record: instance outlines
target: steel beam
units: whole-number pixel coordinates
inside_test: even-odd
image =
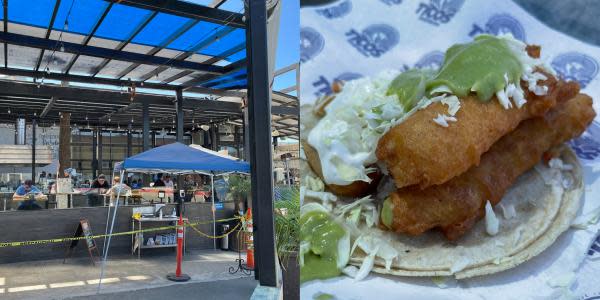
[[[176,93],[176,101],[175,105],[177,117],[176,124],[176,141],[179,142],[183,142],[184,122],[183,99],[182,90],[178,89]]]
[[[22,76],[40,79],[41,78],[51,79],[70,82],[75,82],[96,84],[111,85],[119,87],[134,85],[139,88],[143,88],[165,90],[173,91],[180,87],[178,86],[159,83],[151,83],[147,82],[123,80],[107,78],[85,76],[69,74],[55,73],[48,73],[40,71],[35,71],[12,68],[0,68],[0,74],[3,74],[11,76]],[[227,90],[204,88],[199,87],[197,88],[191,88],[185,91],[205,94],[225,96],[236,97],[240,97],[245,95],[245,93]]]
[[[100,103],[122,105],[126,105],[130,104],[130,96],[126,93],[122,94],[117,91],[103,90],[75,87],[67,87],[51,85],[44,85],[38,86],[34,84],[0,81],[0,95],[21,97],[44,98],[56,97],[59,99],[71,100],[83,103]],[[220,111],[241,114],[241,106],[237,103],[222,101],[200,100],[195,100],[192,98],[185,98],[183,103],[184,107],[193,108],[200,112],[209,111]],[[135,98],[135,102],[146,102],[152,105],[158,105],[171,106],[174,100],[172,96],[164,96],[138,93]]]
[[[181,53],[174,58],[174,60],[184,60],[190,57],[194,54],[198,52],[207,47],[219,39],[228,34],[234,30],[234,28],[228,27],[224,27],[219,30],[210,36],[204,39],[185,52]],[[142,76],[140,80],[145,81],[162,72],[168,69],[168,67],[160,66],[154,70]],[[212,62],[205,62],[203,63],[212,65]]]
[[[128,39],[120,43],[115,49],[116,50],[120,51],[124,49],[135,37],[140,32],[150,23],[158,13],[154,10],[145,20],[141,22],[128,38]],[[110,59],[105,59],[94,69],[96,69],[94,73],[93,72],[92,77],[94,77],[112,60]]]
[[[47,104],[44,108],[44,109],[40,115],[40,119],[41,118],[45,117],[52,108],[55,103],[57,99],[56,97],[51,97]]]
[[[118,51],[118,50],[66,42],[60,44],[63,46],[66,53],[78,54],[95,57],[114,59],[135,63],[162,66],[166,66],[183,69],[218,74],[222,74],[227,72],[227,68],[188,61],[179,61],[168,58],[136,53],[134,52]],[[47,40],[43,38],[12,33],[0,33],[0,42],[40,49],[52,49],[56,45],[57,41],[53,40]]]
[[[45,36],[45,39],[49,39],[51,33],[53,28],[57,13],[61,3],[61,0],[56,0],[51,19],[48,25]],[[38,71],[39,69],[45,52],[46,51],[42,49],[38,58],[35,69],[33,70]]]
[[[109,3],[102,14],[99,19],[94,26],[91,31],[85,38],[82,43],[82,45],[86,46],[94,35],[97,30],[101,25],[104,20],[110,11],[113,5],[113,3]],[[66,69],[65,69],[64,73],[68,74],[76,61],[79,58],[80,54],[78,53],[76,54],[75,54],[67,65]]]
[[[197,20],[190,20],[187,22],[160,43],[160,45],[156,46],[146,53],[146,55],[153,56],[162,50],[194,26],[200,21]],[[116,78],[121,78],[128,74],[135,69],[141,65],[141,63],[134,63],[118,74]],[[174,60],[173,58],[168,60]]]
[[[250,131],[249,137],[252,142],[250,146],[250,155],[253,217],[255,251],[256,255],[255,274],[261,285],[276,287],[278,280],[276,270],[275,235],[273,219],[273,184],[271,134],[271,92],[270,88],[267,37],[267,12],[265,0],[250,1],[247,8],[248,28],[246,34],[248,66],[248,100]]]
[[[131,6],[180,16],[193,19],[196,19],[208,22],[240,28],[245,28],[245,24],[242,20],[242,16],[241,14],[204,6],[182,1],[162,0],[104,0],[108,1]]]
[[[223,4],[228,0],[213,0],[209,5],[209,7],[216,8],[220,7]]]

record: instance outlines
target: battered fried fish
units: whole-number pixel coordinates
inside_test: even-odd
[[[361,197],[373,191],[377,186],[382,176],[381,172],[375,171],[367,174],[372,180],[371,182],[359,181],[355,181],[348,185],[338,185],[325,183],[330,190],[335,194],[340,196],[355,197]],[[302,142],[304,152],[309,164],[315,173],[322,179],[324,178],[322,174],[322,169],[318,154],[316,150],[306,142]]]
[[[534,166],[541,158],[545,151],[568,140],[581,135],[596,115],[592,107],[592,100],[588,95],[580,94],[574,98],[554,108],[544,116],[525,121],[516,129],[499,140],[481,158],[481,163],[462,174],[441,185],[432,186],[423,190],[416,186],[399,189],[391,195],[393,217],[391,227],[393,231],[417,235],[433,228],[440,228],[448,240],[455,240],[464,234],[473,224],[485,215],[485,204],[488,199],[493,206],[500,201],[507,190],[520,175]]]
[[[461,99],[461,107],[456,116],[457,121],[451,123],[449,127],[443,127],[431,121],[439,114],[446,114],[448,107],[444,104],[438,102],[416,112],[410,117],[387,132],[379,141],[376,152],[378,160],[384,162],[398,188],[417,184],[423,189],[432,185],[441,184],[479,164],[481,155],[503,136],[516,128],[521,121],[543,115],[558,102],[564,101],[573,97],[579,92],[578,84],[559,81],[552,75],[546,74],[548,78],[541,84],[548,87],[548,93],[543,96],[538,96],[524,88],[527,102],[523,107],[506,109],[494,98],[489,102],[481,102],[474,95]],[[522,86],[526,86],[526,82],[521,82]]]

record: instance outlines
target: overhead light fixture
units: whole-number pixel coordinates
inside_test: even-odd
[[[205,131],[208,131],[210,128],[210,126],[205,124],[203,125],[201,125],[200,128]]]

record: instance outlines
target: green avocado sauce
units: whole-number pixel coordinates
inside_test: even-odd
[[[396,94],[405,111],[407,112],[425,95],[426,83],[432,76],[433,72],[426,70],[411,69],[398,75],[391,83],[387,91],[387,96]]]
[[[430,91],[441,86],[447,86],[455,96],[463,97],[472,92],[476,93],[479,100],[488,102],[496,92],[506,87],[505,73],[509,83],[518,83],[523,71],[521,63],[518,58],[510,49],[506,40],[490,35],[480,35],[472,42],[464,44],[457,44],[451,47],[446,51],[443,64],[439,70],[431,74],[431,71],[413,69],[402,73],[393,80],[388,89],[388,95],[396,94],[406,111],[410,110],[425,95],[430,96]]]
[[[304,264],[301,268],[300,277],[300,281],[303,282],[318,279],[324,279],[337,276],[341,273],[337,266],[337,262],[338,242],[346,233],[343,227],[332,219],[326,212],[314,211],[304,214],[300,219],[300,227],[301,225],[300,237],[302,241],[308,241],[311,245],[308,253],[304,254]]]
[[[381,212],[381,221],[383,225],[390,229],[392,228],[393,218],[393,209],[394,207],[391,199],[389,197],[384,200],[384,201],[382,205]]]

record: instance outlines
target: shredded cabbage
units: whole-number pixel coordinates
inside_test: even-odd
[[[493,236],[497,234],[499,230],[499,221],[495,214],[490,202],[489,203],[489,199],[486,203],[485,207],[485,211],[486,231],[489,235]]]

